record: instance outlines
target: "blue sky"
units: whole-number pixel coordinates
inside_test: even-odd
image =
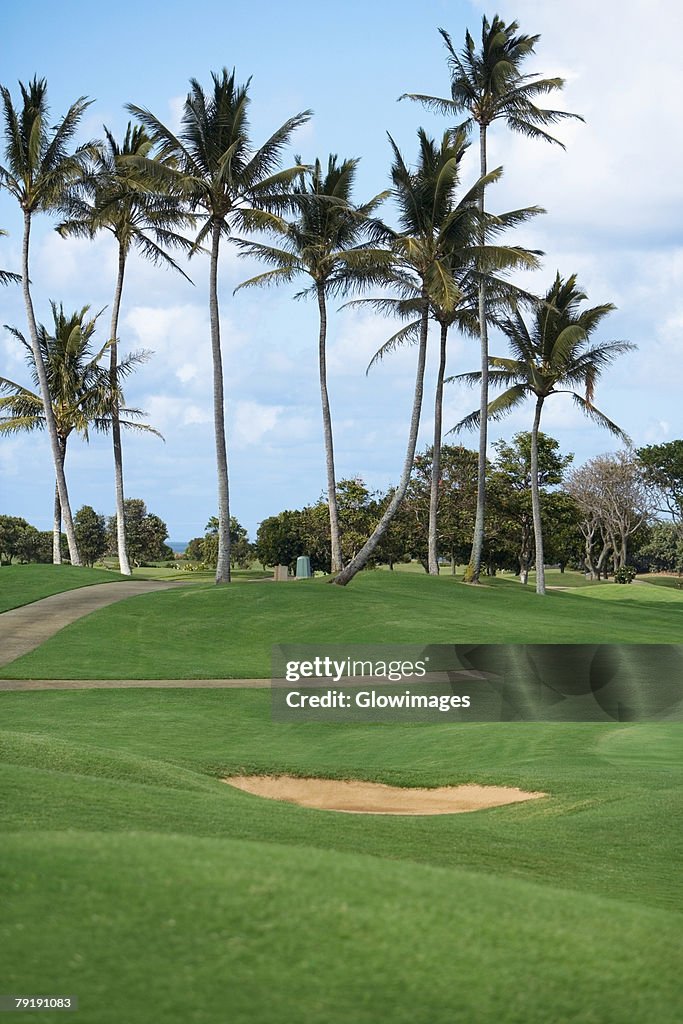
[[[500,125],[490,132],[489,164],[505,166],[504,180],[491,189],[486,203],[495,211],[536,203],[549,211],[513,236],[516,242],[546,251],[542,269],[523,282],[540,293],[557,271],[577,272],[592,304],[613,301],[619,309],[606,321],[601,337],[627,339],[639,345],[598,388],[597,404],[631,434],[636,445],[680,437],[683,382],[683,186],[681,182],[680,61],[669,40],[681,37],[683,14],[672,0],[563,4],[504,0],[496,11],[542,39],[527,70],[568,79],[555,105],[583,114],[587,123],[567,123],[558,130],[567,151],[512,136]],[[240,81],[251,76],[253,138],[259,143],[289,116],[310,106],[315,115],[291,146],[305,158],[361,156],[356,197],[363,200],[388,187],[389,131],[411,161],[420,124],[437,136],[449,124],[397,96],[406,91],[448,93],[448,74],[438,27],[443,25],[459,44],[468,25],[476,37],[483,12],[496,13],[476,2],[302,4],[206,2],[188,19],[186,5],[121,3],[110,9],[70,0],[62,4],[13,5],[3,10],[0,79],[17,97],[17,80],[46,76],[55,118],[83,93],[95,100],[84,119],[84,136],[99,136],[103,122],[119,136],[127,125],[126,101],[146,106],[168,123],[176,123],[191,76],[208,86],[211,70],[235,66]],[[295,288],[231,293],[255,268],[224,249],[220,280],[232,510],[253,535],[260,519],[318,498],[325,480],[316,368],[317,312],[313,304],[291,301]],[[127,386],[128,403],[142,408],[167,440],[129,436],[124,454],[127,494],[142,499],[168,523],[171,538],[183,540],[200,533],[216,506],[205,258],[198,256],[188,266],[194,288],[176,275],[132,260],[123,300],[121,339],[123,349],[149,348],[155,355]],[[412,395],[414,352],[399,352],[365,377],[365,366],[392,328],[372,313],[345,311],[331,315],[329,365],[338,477],[361,475],[371,488],[388,488],[400,474]],[[116,258],[110,240],[63,241],[47,217],[36,219],[32,253],[34,298],[39,319],[48,322],[50,298],[73,310],[87,303],[97,310],[111,303]],[[52,474],[46,437],[37,434],[0,439],[0,511],[24,517],[43,529],[51,526]],[[66,463],[73,508],[86,503],[110,515],[114,504],[109,440],[94,437],[89,445],[73,440]],[[614,448],[614,441],[558,397],[548,405],[544,426],[579,463]],[[17,211],[5,194],[0,196],[0,223],[11,235],[0,240],[0,266],[18,270],[21,236]],[[0,329],[0,374],[29,383],[17,345]],[[0,321],[26,329],[19,288],[0,292]],[[449,387],[444,422],[451,426],[476,404],[473,392]],[[448,367],[452,374],[477,367],[477,345],[454,338]],[[532,412],[525,408],[491,430],[493,440],[529,427]],[[432,351],[420,445],[429,443],[434,355]],[[466,157],[463,184],[476,180],[475,151]],[[492,351],[504,352],[503,342],[493,337]],[[102,343],[109,316],[102,315]]]

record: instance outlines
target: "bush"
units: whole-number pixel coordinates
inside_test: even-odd
[[[636,569],[632,566],[623,566],[617,569],[614,575],[614,582],[620,584],[630,584],[637,574]]]

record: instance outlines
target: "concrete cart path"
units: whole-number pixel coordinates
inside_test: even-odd
[[[237,679],[139,680],[26,680],[0,679],[0,691],[70,690],[93,689],[140,688],[266,688],[271,685],[270,679]]]
[[[130,581],[96,584],[63,592],[0,614],[0,667],[33,650],[66,626],[91,612],[127,598],[156,591],[174,588],[187,581]]]

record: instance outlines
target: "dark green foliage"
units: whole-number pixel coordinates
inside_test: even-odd
[[[83,560],[87,566],[92,567],[97,560],[106,552],[108,545],[108,538],[105,517],[99,514],[90,506],[86,505],[79,510],[74,517],[74,525],[80,553]]]
[[[171,549],[164,543],[168,535],[167,525],[156,515],[147,511],[145,502],[141,499],[130,498],[124,501],[124,518],[127,548],[131,560],[139,565],[145,562],[153,562],[171,557],[168,553]],[[116,533],[116,516],[108,518],[107,527],[109,551],[113,554],[117,552]]]

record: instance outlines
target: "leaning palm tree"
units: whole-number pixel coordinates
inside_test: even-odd
[[[459,237],[478,223],[477,196],[484,182],[480,179],[457,206],[455,200],[459,179],[459,166],[467,146],[462,132],[446,131],[439,145],[422,129],[418,129],[419,153],[417,166],[413,171],[407,166],[394,140],[389,136],[394,156],[391,172],[393,186],[392,195],[399,209],[401,231],[392,236],[393,265],[386,278],[387,284],[399,289],[402,299],[411,301],[418,314],[418,351],[415,387],[408,442],[401,478],[383,514],[369,539],[333,582],[344,586],[366,564],[388,528],[405,495],[412,471],[423,400],[424,378],[431,304],[435,303],[448,312],[454,311],[463,297],[448,256]],[[490,173],[487,180],[495,180],[500,171]]]
[[[158,434],[153,428],[140,422],[141,410],[121,408],[123,400],[119,381],[149,357],[147,352],[132,353],[118,368],[116,393],[112,392],[109,372],[101,364],[111,343],[95,351],[93,345],[93,338],[99,314],[90,318],[88,305],[68,316],[52,301],[53,328],[50,332],[43,324],[38,325],[38,345],[48,381],[49,409],[55,423],[59,446],[60,467],[63,473],[69,437],[74,431],[88,440],[91,426],[100,431],[108,431],[112,425],[114,408],[126,417],[118,420],[122,426]],[[5,325],[7,329],[26,350],[26,358],[36,391],[0,376],[0,434],[45,429],[47,419],[45,406],[39,390],[39,382],[33,347],[18,329]],[[55,487],[54,516],[53,561],[57,565],[61,560],[61,543],[62,506],[59,490]]]
[[[439,30],[446,45],[451,76],[451,97],[442,98],[421,94],[405,94],[431,109],[447,115],[469,114],[461,126],[470,132],[476,124],[479,130],[480,172],[485,176],[487,168],[487,129],[495,120],[504,120],[509,129],[529,137],[561,145],[545,128],[567,118],[583,119],[568,112],[536,107],[535,101],[540,97],[563,88],[564,80],[560,78],[545,78],[521,73],[520,66],[533,52],[540,36],[517,35],[519,25],[514,21],[507,25],[496,15],[490,23],[485,15],[482,21],[481,49],[477,52],[474,39],[467,30],[463,51],[457,52],[448,33],[443,29]],[[484,535],[487,431],[487,417],[482,414],[480,422],[477,506],[472,550],[465,580],[476,584],[479,578]],[[481,365],[480,408],[484,412],[488,403],[488,342],[486,285],[482,279],[479,288],[479,320]],[[484,210],[485,194],[481,192],[479,209]]]
[[[452,308],[443,306],[436,297],[430,297],[430,315],[439,327],[439,356],[434,399],[434,429],[431,453],[431,475],[428,532],[428,572],[432,575],[439,575],[438,546],[438,513],[441,477],[441,452],[443,425],[443,396],[449,333],[454,326],[467,337],[476,337],[478,326],[478,298],[479,282],[483,278],[486,285],[488,316],[497,323],[502,310],[509,309],[514,301],[531,298],[527,292],[501,277],[501,273],[519,268],[532,269],[538,266],[539,252],[516,246],[480,244],[479,221],[473,222],[468,208],[472,203],[474,191],[454,208],[454,214],[460,218],[462,231],[452,236],[447,258],[461,294],[461,300]],[[419,307],[419,294],[414,290],[412,298],[405,288],[402,297],[376,300],[360,299],[349,305],[369,303],[384,312],[390,312],[409,321]],[[531,207],[494,216],[483,214],[488,223],[487,238],[524,222],[543,210]],[[405,343],[414,343],[419,339],[419,317],[394,334],[375,354],[367,370],[386,355]]]
[[[319,160],[302,172],[291,192],[296,203],[296,220],[274,222],[271,229],[281,245],[272,246],[252,241],[240,241],[241,255],[257,257],[273,268],[242,283],[238,288],[291,281],[305,274],[313,280],[311,287],[296,295],[316,294],[319,314],[318,360],[327,478],[327,488],[331,543],[331,569],[334,574],[342,569],[342,549],[337,501],[332,424],[327,382],[326,358],[327,324],[327,298],[376,279],[390,260],[389,251],[371,247],[367,239],[375,224],[370,218],[388,193],[381,193],[362,205],[354,205],[351,198],[358,159],[348,159],[338,164],[336,155],[329,155],[325,174]]]
[[[45,411],[45,424],[49,437],[58,490],[72,564],[80,566],[80,561],[61,456],[59,440],[49,397],[48,379],[41,351],[30,286],[29,261],[30,236],[33,215],[37,212],[48,212],[62,208],[67,191],[83,177],[88,159],[94,155],[95,148],[91,142],[72,149],[71,145],[83,114],[91,102],[81,96],[54,127],[50,126],[46,81],[35,78],[27,86],[19,82],[22,101],[21,108],[15,108],[9,89],[0,85],[5,126],[5,164],[0,165],[0,183],[18,202],[23,213],[22,284],[28,324],[39,389]]]
[[[569,393],[578,407],[590,418],[628,443],[625,433],[593,404],[595,384],[602,371],[621,354],[637,347],[626,341],[612,341],[592,344],[589,339],[604,319],[615,307],[609,303],[590,308],[580,308],[587,296],[577,285],[575,274],[564,280],[558,273],[553,284],[537,307],[529,327],[518,310],[500,324],[513,353],[512,358],[489,357],[489,375],[492,383],[506,385],[507,389],[487,405],[487,418],[499,419],[531,396],[536,401],[531,434],[531,476],[532,510],[535,541],[536,589],[538,594],[545,594],[544,559],[538,466],[538,438],[544,401],[552,394]],[[455,429],[477,426],[481,415],[479,409],[460,422]],[[481,371],[455,376],[473,385],[481,380]],[[581,386],[583,395],[576,391]]]
[[[218,480],[218,556],[216,574],[216,583],[230,583],[230,524],[228,471],[225,426],[223,371],[218,302],[218,273],[220,240],[231,237],[233,229],[247,230],[273,223],[277,212],[287,209],[289,184],[303,168],[297,166],[284,170],[279,169],[283,150],[294,132],[311,117],[310,111],[305,111],[289,119],[258,149],[250,139],[247,116],[250,80],[244,85],[235,84],[235,70],[230,75],[224,67],[221,74],[212,73],[213,89],[207,96],[197,80],[193,79],[184,105],[180,132],[176,135],[148,110],[132,105],[127,107],[141,122],[158,148],[159,161],[174,160],[178,169],[172,183],[182,189],[191,212],[203,221],[192,251],[197,252],[207,240],[210,246],[209,306],[213,365],[213,401]],[[169,181],[169,173],[161,166],[153,167],[149,161],[146,169],[153,174],[161,172],[161,181]]]
[[[59,234],[92,238],[101,230],[109,231],[116,241],[118,252],[117,273],[111,317],[109,358],[112,395],[118,394],[118,329],[125,272],[130,250],[135,249],[153,263],[171,267],[190,280],[168,253],[169,248],[188,250],[192,243],[177,232],[177,228],[191,225],[192,220],[183,209],[177,194],[161,189],[158,180],[140,169],[134,158],[146,158],[153,146],[144,129],[129,123],[121,146],[105,126],[105,140],[80,191],[70,199],[67,218],[58,227]],[[131,575],[124,528],[124,481],[119,411],[115,402],[111,411],[111,429],[114,460],[118,557],[121,574]]]

